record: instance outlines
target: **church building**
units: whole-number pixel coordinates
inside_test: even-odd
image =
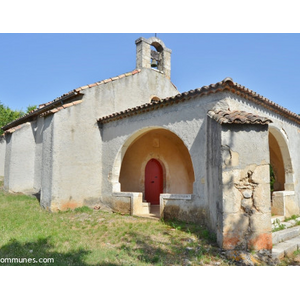
[[[84,206],[110,207],[113,211],[138,216],[151,216],[204,224],[216,235],[219,246],[224,249],[272,249],[272,236],[271,215],[288,216],[299,214],[300,202],[300,171],[297,167],[300,163],[300,117],[292,112],[228,78],[213,84],[181,93],[171,81],[171,52],[158,37],[136,39],[136,70],[75,89],[50,102],[41,105],[36,109],[3,127],[5,133],[0,142],[0,176],[4,176],[4,187],[6,191],[36,194],[42,207],[53,212]]]

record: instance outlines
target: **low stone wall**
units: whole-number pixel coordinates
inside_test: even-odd
[[[275,191],[277,192],[273,192],[272,199],[272,214],[274,215],[278,215],[286,217],[290,217],[293,215],[298,215],[299,213],[299,208],[296,202],[295,192],[293,191]]]
[[[160,194],[160,217],[166,219],[166,220],[175,219],[186,222],[205,223],[204,220],[205,212],[202,208],[195,206],[194,197],[192,194]]]

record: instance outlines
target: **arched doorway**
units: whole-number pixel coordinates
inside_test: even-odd
[[[125,193],[133,195],[140,200],[133,200],[133,211],[137,211],[138,201],[143,208],[140,211],[149,209],[149,213],[152,214],[154,209],[160,211],[159,194],[178,195],[189,195],[193,194],[193,187],[195,179],[193,166],[191,157],[188,149],[179,136],[167,129],[159,127],[149,127],[141,129],[130,136],[120,150],[116,158],[114,166],[112,170],[111,180],[113,184],[113,191],[119,193]],[[150,190],[156,179],[159,179],[159,183],[155,190],[156,195],[152,196]],[[156,169],[156,175],[151,174],[151,169]]]
[[[159,205],[159,202],[160,194],[163,193],[163,169],[159,161],[155,159],[150,159],[147,164],[145,170],[145,198],[146,202],[148,202],[152,205]]]
[[[294,214],[298,214],[299,210],[295,202],[294,181],[294,175],[290,153],[288,146],[288,138],[283,130],[278,128],[274,126],[269,126],[269,139],[270,161],[270,174],[271,196],[271,211],[273,216],[289,217]]]
[[[277,140],[272,132],[269,132],[269,139],[270,161],[270,166],[271,188],[271,192],[277,191],[281,191],[285,190],[285,178],[284,163],[282,154]]]
[[[128,146],[124,147],[125,152],[120,167],[119,180],[121,192],[142,192],[145,196],[145,169],[148,162],[152,159],[158,160],[163,169],[163,174],[164,178],[163,183],[163,192],[173,194],[193,194],[194,172],[191,157],[187,148],[181,139],[177,135],[170,131],[162,128],[156,128],[151,130],[142,131]]]

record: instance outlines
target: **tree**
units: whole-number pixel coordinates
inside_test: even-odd
[[[26,113],[29,113],[37,108],[37,105],[29,105],[26,110]]]
[[[3,130],[1,128],[2,127],[11,122],[21,117],[25,114],[22,110],[12,110],[8,107],[4,105],[0,102],[0,136],[1,135],[3,134]],[[26,113],[27,113],[31,111],[37,107],[34,105],[28,105]]]

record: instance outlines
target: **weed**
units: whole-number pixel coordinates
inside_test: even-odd
[[[92,210],[92,209],[86,206],[81,207],[75,208],[75,209],[74,211],[78,213],[88,213],[94,210]]]
[[[286,229],[286,226],[285,225],[280,223],[279,219],[276,219],[273,223],[275,226],[272,231],[273,232],[274,232]]]
[[[285,218],[285,222],[292,220],[295,220],[300,217],[300,215],[292,215],[291,217],[287,218]]]

